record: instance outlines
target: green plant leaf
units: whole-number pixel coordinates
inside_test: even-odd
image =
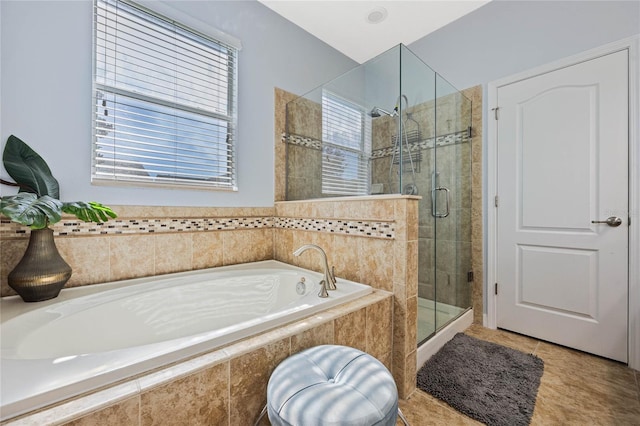
[[[110,208],[99,203],[95,202],[87,202],[78,201],[74,202],[64,202],[61,210],[66,213],[75,215],[77,218],[86,222],[91,222],[102,223],[107,221],[111,218],[116,218],[117,216],[115,212]]]
[[[61,220],[63,202],[46,195],[39,198],[36,194],[24,192],[15,195],[5,196],[0,198],[0,212],[9,218],[13,221],[32,228],[33,229],[41,229],[45,228],[50,224],[56,223]]]
[[[7,172],[21,187],[20,191],[25,192],[32,192],[40,196],[46,195],[59,200],[59,185],[57,181],[53,176],[47,164],[44,159],[25,143],[21,140],[13,135],[8,138],[3,155],[3,160],[4,166]]]

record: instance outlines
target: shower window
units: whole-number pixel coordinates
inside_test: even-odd
[[[122,0],[95,0],[94,30],[93,151],[92,180],[111,183],[124,182],[170,186],[174,185],[236,190],[235,153],[237,48],[209,37],[132,3]]]
[[[371,120],[362,107],[325,90],[322,96],[322,193],[336,195],[367,195],[369,190],[369,160],[371,149]]]

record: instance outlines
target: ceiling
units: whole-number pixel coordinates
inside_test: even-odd
[[[442,27],[468,13],[487,3],[490,0],[398,0],[376,1],[361,0],[353,1],[331,0],[258,0],[263,4],[347,56],[359,63],[363,63],[400,43],[407,45]]]

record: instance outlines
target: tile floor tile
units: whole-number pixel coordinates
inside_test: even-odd
[[[640,386],[638,382],[639,373],[620,363],[503,330],[491,330],[475,324],[466,329],[466,333],[474,337],[537,355],[545,361],[545,368],[542,378],[531,423],[531,426],[564,425],[640,425]],[[400,407],[412,426],[433,425],[454,425],[479,424],[423,391],[417,390],[406,400],[400,402]],[[399,420],[397,425],[403,424]]]

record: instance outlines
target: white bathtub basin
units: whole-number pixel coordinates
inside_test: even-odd
[[[266,261],[204,270],[101,284],[63,290],[58,298],[49,301],[30,304],[24,303],[17,296],[2,298],[0,303],[1,323],[0,395],[2,420],[161,366],[201,353],[207,352],[243,338],[265,331],[370,293],[371,287],[342,279],[338,280],[338,290],[330,292],[330,298],[322,299],[317,296],[321,274],[274,261]],[[303,280],[304,286],[296,286]]]

